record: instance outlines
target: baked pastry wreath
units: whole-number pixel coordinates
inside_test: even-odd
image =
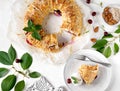
[[[61,26],[61,30],[59,31],[63,31],[63,30],[67,31],[75,36],[79,36],[81,33],[83,25],[82,25],[83,23],[82,14],[80,10],[80,8],[76,3],[74,0],[34,0],[34,2],[29,5],[25,15],[24,22],[26,28],[27,26],[27,24],[29,20],[33,20],[31,21],[35,24],[43,25],[42,24],[44,20],[49,14],[54,12],[54,10],[60,10],[62,14],[62,20],[63,22]],[[39,34],[42,35],[42,39],[40,40],[38,40],[34,38],[31,36],[31,32],[27,33],[26,36],[26,40],[29,41],[30,44],[35,47],[43,49],[45,51],[52,52],[56,52],[60,50],[63,46],[61,46],[58,42],[57,38],[57,34],[47,34],[43,28],[40,32],[39,30]]]

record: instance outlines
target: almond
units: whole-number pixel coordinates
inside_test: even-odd
[[[98,26],[94,28],[94,32],[98,32],[99,31],[99,27]]]
[[[91,38],[91,40],[94,44],[97,40],[96,38]]]

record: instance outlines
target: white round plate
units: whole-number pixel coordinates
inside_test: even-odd
[[[106,91],[108,88],[111,82],[112,74],[112,66],[107,67],[103,65],[93,62],[90,60],[82,61],[84,60],[75,59],[75,56],[79,53],[81,53],[82,56],[85,52],[86,51],[87,51],[87,54],[91,55],[91,53],[93,57],[94,55],[96,59],[97,58],[104,57],[103,59],[106,59],[106,60],[103,60],[101,59],[103,62],[107,60],[104,56],[98,52],[92,50],[85,50],[82,52],[83,51],[79,51],[72,55],[68,60],[65,66],[64,71],[64,76],[65,82],[68,87],[71,91]],[[87,86],[84,82],[81,86],[77,86],[73,84],[69,84],[67,83],[67,79],[71,77],[72,74],[78,72],[79,68],[82,64],[88,64],[93,65],[98,64],[99,66],[99,72],[97,77],[93,82],[92,84],[88,85]],[[93,54],[94,52],[96,54]],[[77,55],[80,56],[80,55],[81,54]],[[109,62],[104,62],[107,63]]]

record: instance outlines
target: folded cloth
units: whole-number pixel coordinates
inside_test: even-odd
[[[43,76],[42,77],[41,75],[40,80],[36,81],[33,85],[29,87],[26,91],[54,91],[54,88],[52,84]]]

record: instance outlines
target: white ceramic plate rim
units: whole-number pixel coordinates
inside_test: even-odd
[[[98,57],[100,58],[101,57],[107,60],[109,62],[106,62],[111,64],[102,54],[96,51],[90,49],[86,49],[84,50],[80,50],[76,52],[68,58],[68,59],[64,68],[64,79],[65,83],[69,89],[70,90],[72,91],[70,87],[66,81],[66,76],[65,75],[67,67],[71,60],[71,59],[75,59],[73,58],[75,54],[81,53],[85,51],[89,51],[86,53],[93,53],[91,52],[97,53]],[[109,79],[110,79],[111,79],[111,80],[109,80],[109,81],[106,88],[104,89],[99,90],[102,91],[109,91],[109,86],[110,86],[112,79],[112,76],[113,76],[112,73],[112,65],[110,66],[111,74],[110,72],[111,75]],[[93,63],[92,61],[91,63]],[[104,62],[104,61],[103,60],[103,62]]]

